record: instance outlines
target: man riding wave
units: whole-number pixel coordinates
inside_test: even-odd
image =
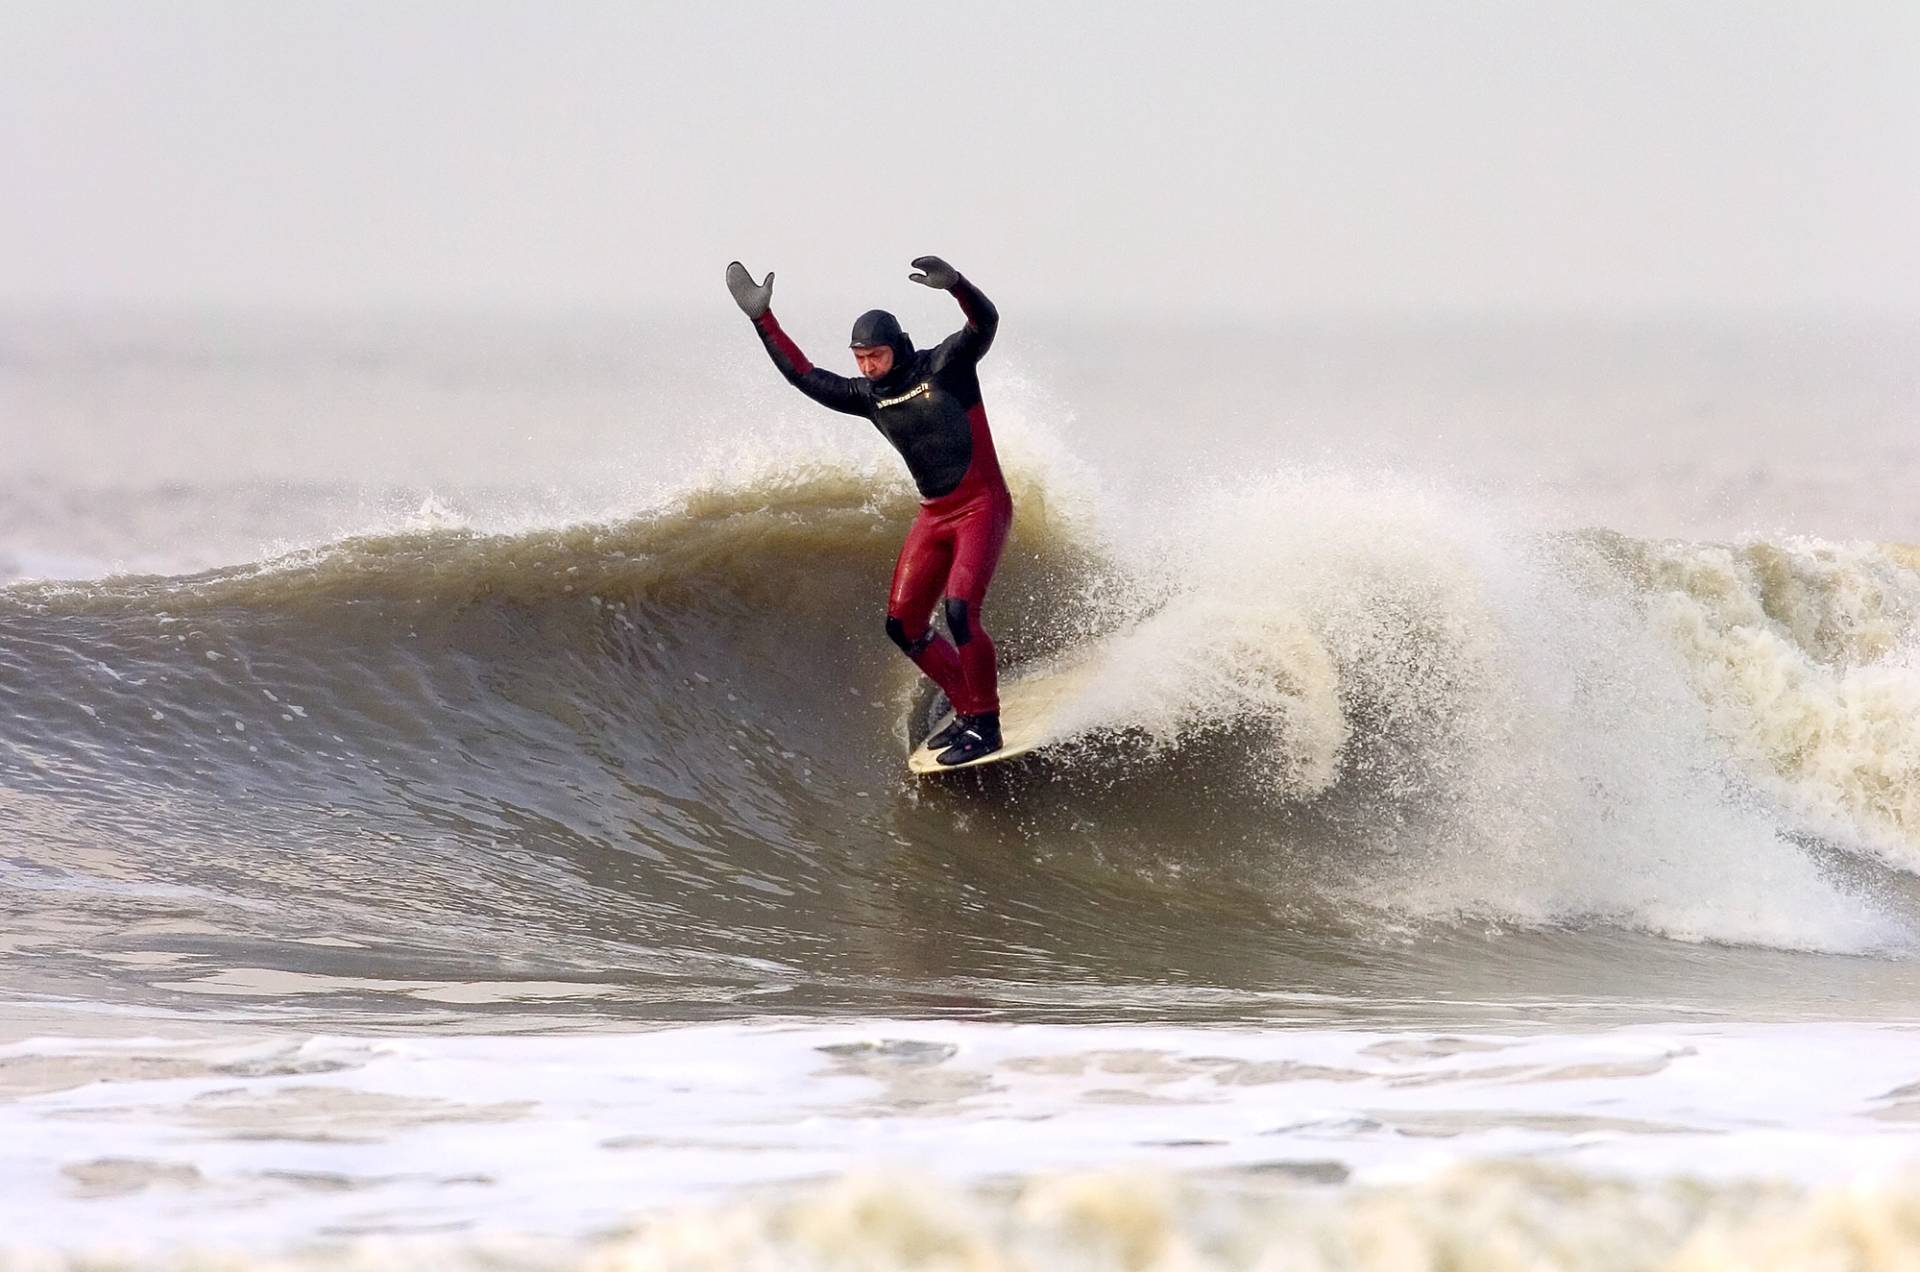
[[[1012,522],[1012,502],[997,460],[975,368],[993,341],[999,314],[983,294],[941,258],[915,258],[909,280],[953,294],[966,317],[966,325],[931,349],[917,350],[892,313],[872,309],[855,321],[850,344],[862,378],[843,377],[813,366],[770,312],[773,272],[758,284],[737,260],[727,267],[727,286],[786,380],[813,400],[836,411],[866,417],[900,453],[920,493],[920,507],[894,567],[885,626],[889,638],[944,691],[956,711],[955,721],[928,740],[942,765],[964,764],[1001,748],[995,648],[980,620],[984,598]],[[941,636],[930,624],[938,602],[952,639]]]

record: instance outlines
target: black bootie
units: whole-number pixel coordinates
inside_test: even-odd
[[[950,745],[936,756],[936,761],[943,766],[963,764],[999,750],[1003,744],[998,711],[956,718],[956,723],[965,723]]]
[[[951,746],[968,726],[969,717],[963,713],[956,712],[954,718],[945,726],[928,737],[924,744],[926,748],[937,752]]]

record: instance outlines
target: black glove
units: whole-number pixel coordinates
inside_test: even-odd
[[[960,281],[961,274],[941,258],[934,256],[924,256],[913,260],[911,264],[918,272],[909,275],[910,280],[938,290],[948,290]]]
[[[774,274],[770,271],[763,282],[756,284],[747,269],[737,260],[727,266],[726,282],[733,299],[750,319],[757,319],[769,312]]]

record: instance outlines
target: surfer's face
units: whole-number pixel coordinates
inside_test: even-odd
[[[871,347],[854,347],[853,352],[862,375],[871,380],[883,378],[893,367],[894,353],[891,347],[882,345]]]

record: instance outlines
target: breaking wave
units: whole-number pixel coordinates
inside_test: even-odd
[[[196,576],[18,583],[0,591],[1,823],[10,830],[9,869],[50,931],[79,899],[125,924],[188,923],[181,940],[277,943],[342,974],[398,950],[413,962],[484,955],[530,967],[618,958],[636,974],[758,990],[889,977],[1029,978],[1038,970],[1105,981],[1212,975],[1191,951],[1208,942],[1247,952],[1431,925],[1610,926],[1691,940],[1865,953],[1908,948],[1920,848],[1920,553],[1894,544],[1683,544],[1527,530],[1455,493],[1393,477],[1290,470],[1195,494],[1116,533],[1093,501],[1060,497],[1030,468],[1015,481],[1019,522],[987,611],[1009,666],[1076,660],[1096,669],[1071,712],[1075,741],[1030,760],[928,787],[907,781],[901,756],[928,718],[928,693],[881,635],[882,597],[911,492],[852,467],[820,464],[695,487],[632,519],[494,535],[430,524]],[[1138,922],[1116,934],[1087,897],[1132,907]]]

